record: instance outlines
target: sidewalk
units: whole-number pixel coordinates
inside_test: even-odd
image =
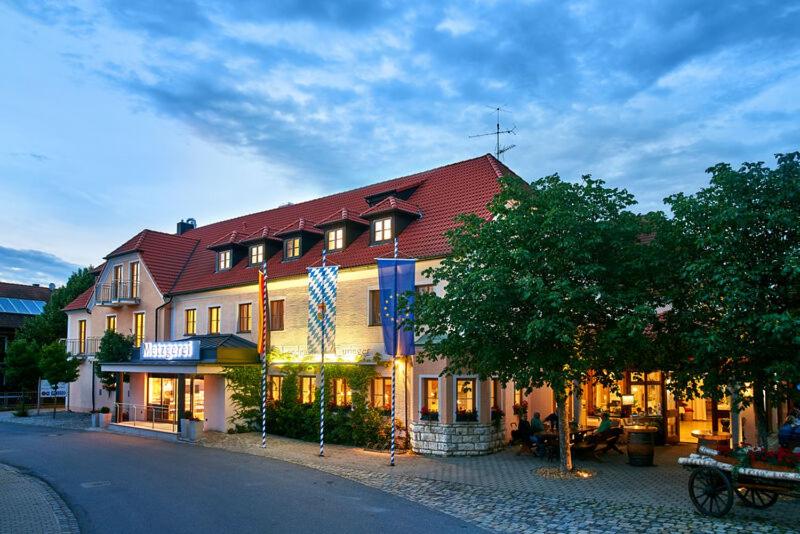
[[[25,417],[17,417],[13,415],[13,411],[4,411],[0,412],[0,423],[5,422],[37,426],[43,426],[79,430],[89,429],[91,417],[89,413],[83,413],[69,412],[62,410],[57,411],[54,419],[52,411],[42,410],[40,415],[36,415],[36,408],[29,410],[29,416]]]
[[[79,530],[75,517],[64,502],[51,487],[41,480],[25,474],[12,467],[0,464],[0,534],[40,533],[55,534],[78,534]]]

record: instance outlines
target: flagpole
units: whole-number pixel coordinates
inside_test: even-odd
[[[267,288],[267,276],[266,259],[263,263],[263,286],[260,288],[262,295],[263,306],[261,311],[262,315],[262,330],[260,334],[262,337],[262,352],[261,356],[262,364],[261,388],[262,404],[261,410],[262,422],[262,435],[261,448],[266,448],[266,415],[267,393],[267,338],[269,315],[268,311]]]
[[[396,377],[397,331],[397,273],[396,275],[397,266],[395,261],[394,270],[395,268],[394,285],[394,321],[393,326],[395,330],[394,342],[395,346],[392,358],[392,388],[391,411],[391,432],[390,455],[390,466],[395,466],[395,450],[396,414]],[[398,258],[398,240],[396,236],[394,239],[394,259]]]
[[[324,367],[325,351],[325,312],[324,297],[321,318],[321,378],[320,401],[320,447],[319,456],[324,458],[324,419],[325,397],[325,371]],[[326,268],[326,249],[323,247],[322,254],[322,267]]]

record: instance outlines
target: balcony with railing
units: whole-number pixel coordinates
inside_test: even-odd
[[[64,339],[60,340],[65,344],[66,352],[74,356],[91,356],[96,354],[100,343],[101,337],[88,337],[83,340],[79,339]]]
[[[95,304],[102,306],[108,306],[115,307],[127,304],[138,304],[140,301],[140,286],[138,282],[120,281],[113,281],[110,283],[101,285],[96,289],[95,296]]]

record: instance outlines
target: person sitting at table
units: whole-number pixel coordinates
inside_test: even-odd
[[[602,414],[600,423],[598,427],[595,431],[595,434],[605,432],[612,428],[612,424],[608,411]]]

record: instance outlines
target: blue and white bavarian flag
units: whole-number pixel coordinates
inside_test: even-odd
[[[381,309],[381,321],[386,354],[391,356],[400,355],[415,355],[414,335],[411,325],[413,314],[398,309],[398,297],[405,295],[408,306],[413,307],[415,292],[415,259],[377,258]]]
[[[324,348],[324,353],[335,353],[336,298],[338,274],[338,266],[321,267],[309,268],[309,304],[307,354],[322,354]]]

